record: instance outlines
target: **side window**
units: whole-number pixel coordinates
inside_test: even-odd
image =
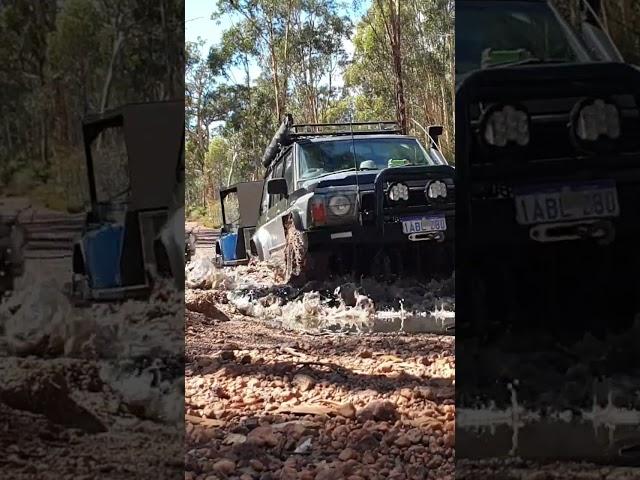
[[[282,178],[283,174],[284,162],[282,158],[277,161],[277,162],[273,168],[272,175],[268,178]],[[281,200],[281,195],[269,195],[269,208],[273,207],[277,203]]]
[[[284,172],[283,176],[287,182],[288,192],[291,193],[295,191],[294,178],[294,168],[293,153],[290,151],[288,155],[286,156],[284,166]]]

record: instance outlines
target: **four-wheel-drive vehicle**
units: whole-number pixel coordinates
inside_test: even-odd
[[[220,190],[220,201],[223,224],[218,238],[215,243],[214,263],[219,266],[231,266],[249,263],[250,257],[250,242],[258,220],[259,210],[264,182],[259,180],[252,182],[242,182]],[[234,196],[237,204],[232,206],[230,200]],[[229,221],[229,214],[238,216]]]
[[[288,114],[263,156],[263,164],[267,168],[258,222],[251,243],[252,253],[263,260],[283,252],[286,281],[296,283],[335,272],[385,273],[403,271],[415,266],[424,266],[423,274],[451,274],[453,269],[454,214],[454,168],[448,164],[436,144],[443,127],[431,127],[431,143],[426,149],[415,137],[403,135],[395,122],[367,122],[336,124],[295,124]]]
[[[0,298],[6,293],[13,290],[15,279],[23,275],[24,271],[24,265],[23,248],[25,244],[25,232],[17,223],[14,219],[2,218],[0,215]]]
[[[101,114],[87,117],[83,124],[83,129],[91,205],[81,237],[75,242],[73,252],[73,275],[71,293],[74,298],[87,301],[118,300],[134,296],[144,296],[150,293],[154,274],[168,271],[176,278],[183,278],[184,258],[182,239],[184,224],[184,151],[184,106],[182,101],[132,104]],[[180,241],[170,241],[177,234]],[[161,237],[162,230],[171,230]]]
[[[583,3],[582,24],[578,30],[569,25],[549,1],[542,0],[460,0],[456,2],[456,26],[463,34],[456,39],[456,141],[458,262],[456,291],[458,327],[472,326],[476,332],[486,332],[490,321],[503,322],[518,318],[518,325],[582,332],[589,327],[607,328],[624,318],[630,320],[639,309],[640,216],[640,69],[622,62],[616,48],[599,25],[588,3]]]

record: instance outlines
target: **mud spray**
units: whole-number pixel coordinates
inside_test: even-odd
[[[226,299],[240,314],[260,320],[276,323],[283,328],[316,332],[368,333],[373,332],[438,333],[450,332],[455,323],[454,277],[422,283],[410,278],[386,282],[381,282],[371,278],[354,279],[347,276],[316,282],[310,282],[302,288],[294,288],[280,283],[281,274],[279,265],[265,262],[229,268],[216,269],[209,260],[201,257],[195,260],[187,267],[187,284],[188,288],[211,289],[224,292]]]
[[[31,287],[18,290],[0,306],[0,349],[5,356],[39,358],[53,365],[57,362],[95,367],[101,380],[120,401],[138,416],[168,423],[181,422],[183,379],[182,359],[180,353],[183,349],[183,297],[169,284],[159,285],[150,302],[130,301],[119,304],[97,305],[84,309],[74,309],[54,277],[37,275],[29,279]]]

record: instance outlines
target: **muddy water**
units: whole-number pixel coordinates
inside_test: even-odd
[[[452,330],[455,325],[455,312],[447,311],[443,314],[442,312],[426,312],[422,314],[410,314],[406,315],[396,312],[377,312],[371,324],[371,333],[390,333],[394,332],[415,333],[438,333],[449,334],[454,332]]]
[[[458,428],[456,432],[456,453],[459,458],[471,459],[508,457],[512,456],[538,460],[582,460],[607,463],[640,465],[640,432],[637,425],[620,425],[613,428],[594,428],[591,422],[567,422],[547,420],[532,424],[528,424],[516,429],[506,425],[499,425],[492,428]]]
[[[640,466],[640,411],[627,409],[614,406],[610,392],[606,406],[598,405],[596,397],[591,409],[574,412],[569,411],[541,413],[524,409],[518,404],[516,391],[511,386],[512,406],[506,409],[496,409],[493,405],[488,408],[458,409],[456,428],[456,451],[459,458],[471,459],[517,457],[535,460],[583,460],[600,463]]]
[[[427,283],[423,279],[407,278],[384,282],[369,278],[338,277],[320,282],[311,282],[302,288],[294,288],[282,283],[282,273],[279,265],[264,262],[230,268],[216,269],[206,257],[198,257],[187,268],[187,285],[194,289],[196,285],[207,290],[215,290],[224,295],[239,314],[274,323],[281,327],[297,330],[354,333],[394,332],[415,333],[452,333],[455,321],[454,277],[439,281],[433,280]]]

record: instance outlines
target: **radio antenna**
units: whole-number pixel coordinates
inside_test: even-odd
[[[358,168],[355,149],[355,144],[353,128],[353,113],[354,109],[353,100],[352,98],[352,108],[350,114],[350,121],[349,125],[350,127],[351,145],[355,176],[356,184],[356,193],[355,206],[358,212],[360,209],[360,191],[358,173]]]

